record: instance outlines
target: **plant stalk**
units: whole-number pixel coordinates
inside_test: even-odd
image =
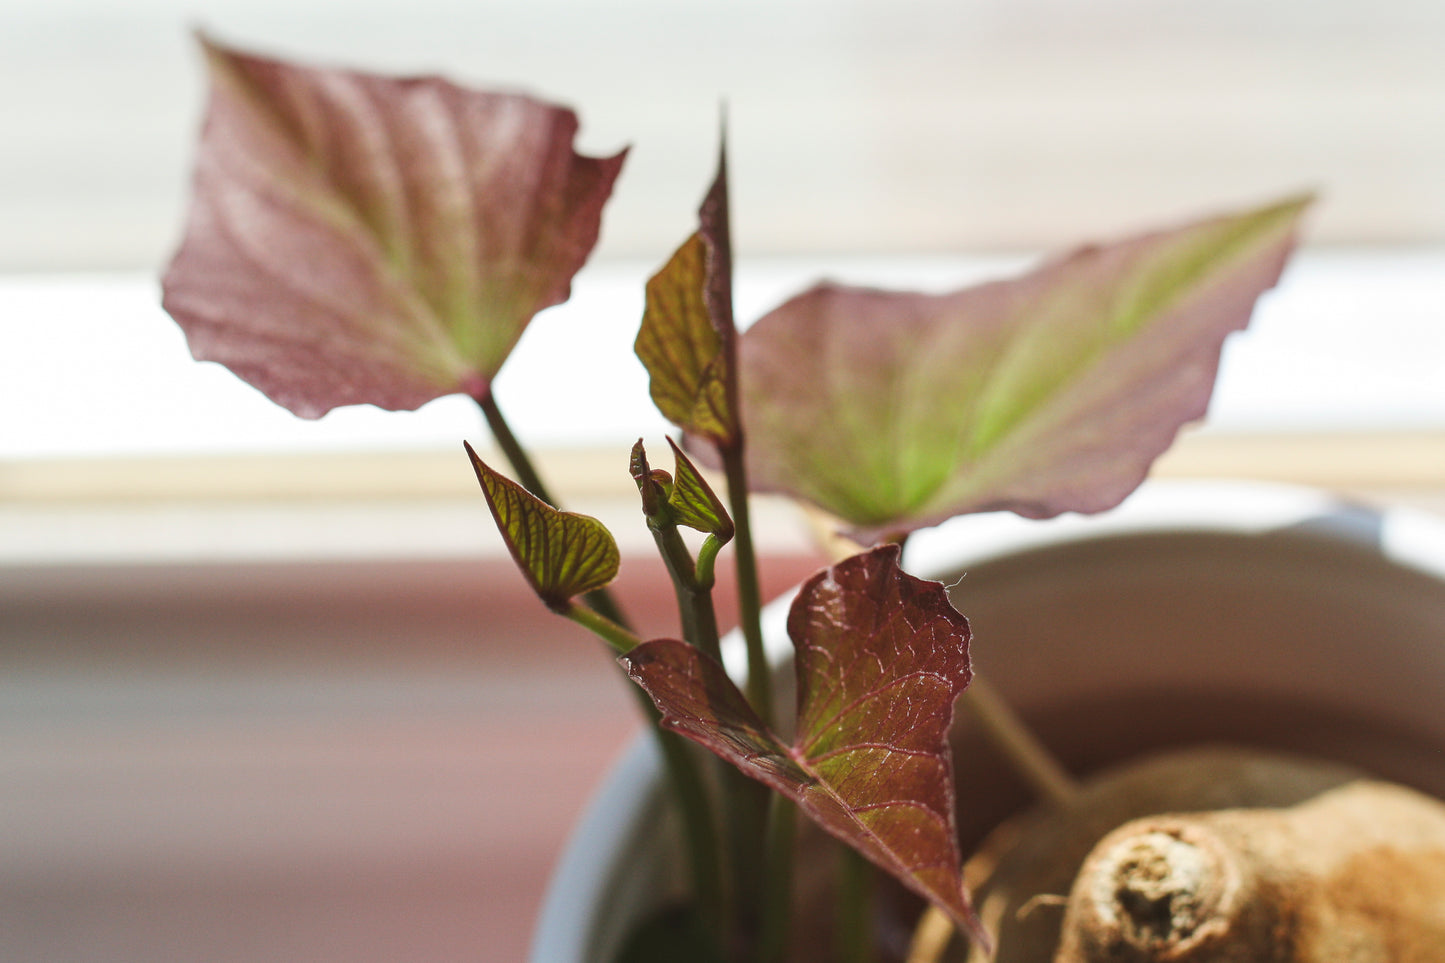
[[[672,524],[655,524],[649,518],[649,526],[673,583],[685,639],[718,662],[722,661],[720,639],[710,585],[705,587],[699,583],[694,562],[676,526]]]
[[[725,762],[717,759],[717,770],[724,814],[724,840],[730,861],[728,870],[730,906],[727,916],[733,925],[729,954],[738,961],[755,959],[755,948],[762,926],[765,891],[766,856],[768,789]],[[663,512],[647,519],[674,585],[686,640],[719,662],[721,658],[718,629],[710,588],[698,584],[694,562],[676,527]]]
[[[642,641],[629,630],[591,608],[573,601],[567,608],[560,613],[591,631],[605,642],[619,654],[625,654],[638,645]]]
[[[729,506],[735,528],[735,559],[740,626],[746,645],[748,674],[746,691],[753,709],[766,724],[772,725],[773,705],[771,671],[764,648],[761,627],[761,602],[760,583],[751,528],[747,481],[742,442],[740,437],[735,444],[720,448],[728,490]]]
[[[759,963],[786,963],[791,935],[791,905],[797,826],[797,806],[790,799],[778,792],[772,795],[768,832],[767,870],[764,885],[766,889],[758,956]]]
[[[645,691],[634,685],[629,686],[660,750],[670,789],[677,804],[699,913],[718,945],[722,945],[724,892],[719,831],[712,803],[696,754],[688,741],[660,726],[661,715]],[[557,506],[531,459],[507,423],[489,388],[471,395],[480,408],[495,439],[524,489],[551,506]],[[586,606],[574,604],[564,614],[593,631],[617,652],[624,653],[639,643],[618,603],[606,588],[585,594]]]
[[[873,907],[874,884],[872,864],[850,847],[843,847],[839,867],[837,909],[838,913],[835,929],[835,958],[843,963],[872,963],[876,958],[874,942]]]
[[[976,675],[964,695],[963,704],[1016,769],[1045,800],[1054,805],[1066,805],[1076,797],[1079,790],[1077,782],[987,680]]]
[[[722,874],[718,832],[710,798],[693,750],[688,741],[660,726],[661,715],[645,691],[638,686],[629,686],[656,740],[663,758],[665,771],[683,823],[683,833],[699,911],[705,925],[719,939],[723,929],[721,908],[723,903]],[[637,636],[589,607],[574,602],[563,614],[592,631],[619,653],[625,653],[641,643]]]

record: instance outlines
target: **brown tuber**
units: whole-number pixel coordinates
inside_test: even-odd
[[[1244,809],[1139,818],[1108,835],[1091,852],[1071,889],[1056,963],[1438,963],[1445,959],[1445,803],[1392,784],[1361,779],[1286,809]]]

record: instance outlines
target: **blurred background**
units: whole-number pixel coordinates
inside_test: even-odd
[[[570,506],[603,516],[624,538],[623,595],[648,631],[671,632],[667,590],[636,523],[625,446],[663,432],[631,353],[644,280],[687,234],[714,163],[721,104],[728,110],[741,320],[816,277],[944,288],[1024,265],[1041,252],[1308,189],[1320,192],[1302,253],[1247,333],[1231,340],[1212,417],[1158,466],[1160,478],[1239,477],[1319,485],[1379,504],[1445,509],[1445,6],[1434,0],[1219,0],[1205,5],[1136,0],[729,0],[128,0],[44,0],[0,9],[0,958],[11,960],[517,960],[552,862],[589,789],[634,730],[631,704],[598,646],[521,595],[458,444],[488,441],[476,411],[454,398],[406,415],[355,409],[302,423],[213,365],[196,365],[159,305],[156,278],[178,241],[205,87],[193,30],[276,56],[524,89],[578,110],[586,152],[633,148],[605,217],[603,240],[568,304],[542,314],[499,379],[498,397]],[[768,593],[797,581],[818,559],[806,523],[784,506],[760,505]],[[584,405],[551,389],[602,370]]]

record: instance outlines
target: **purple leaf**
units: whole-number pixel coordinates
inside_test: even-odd
[[[1257,298],[1277,281],[1293,244],[1296,224],[1308,200],[1296,199],[1265,208],[1080,250],[1018,278],[936,296],[821,285],[789,301],[757,322],[741,339],[740,363],[752,485],[806,499],[847,521],[865,538],[915,529],[967,512],[1008,510],[1039,519],[1067,511],[1096,512],[1115,506],[1137,486],[1183,424],[1206,413],[1225,336],[1247,324]]]
[[[917,579],[899,570],[897,545],[885,545],[837,564],[806,582],[791,609],[788,626],[797,654],[798,732],[790,745],[764,725],[718,663],[683,642],[661,639],[642,644],[620,659],[632,677],[647,690],[663,714],[663,725],[697,742],[788,797],[820,825],[941,908],[976,937],[982,934],[962,881],[955,829],[953,774],[947,740],[955,700],[971,680],[968,621],[953,609],[941,584]]]
[[[218,361],[299,416],[318,417],[333,407],[367,402],[388,409],[411,409],[442,395],[463,391],[481,397],[534,314],[569,297],[571,279],[597,242],[601,212],[625,154],[601,160],[577,155],[571,147],[578,123],[573,112],[517,94],[469,90],[437,78],[392,78],[335,69],[320,69],[246,55],[203,40],[212,93],[200,143],[186,235],[164,278],[164,306],[183,327],[197,359]]]

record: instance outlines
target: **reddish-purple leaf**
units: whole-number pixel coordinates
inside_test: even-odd
[[[805,582],[789,613],[789,632],[797,653],[798,727],[790,745],[766,727],[718,663],[678,640],[655,640],[637,647],[620,660],[662,711],[664,725],[699,743],[790,798],[824,828],[939,906],[976,937],[982,933],[963,885],[955,830],[953,774],[947,740],[955,700],[971,680],[968,623],[950,604],[943,585],[910,577],[898,567],[898,547],[890,544],[846,560]]]
[[[821,285],[789,301],[756,323],[741,339],[740,364],[751,483],[756,489],[781,491],[806,499],[847,521],[864,537],[909,530],[973,511],[1010,510],[1029,517],[1104,510],[1117,504],[1137,486],[1183,424],[1206,413],[1225,336],[1247,324],[1257,298],[1276,282],[1293,245],[1296,224],[1308,200],[1298,200],[1077,251],[1019,278],[936,296]]]
[[[218,361],[298,415],[315,418],[336,406],[367,403],[390,409],[412,409],[443,394],[483,394],[534,314],[569,297],[571,279],[597,242],[601,212],[625,155],[601,159],[579,156],[571,148],[578,124],[573,112],[517,94],[465,89],[438,78],[394,78],[262,59],[203,41],[211,79],[211,95],[198,154],[191,209],[184,239],[164,278],[164,306],[183,327],[197,359]]]

